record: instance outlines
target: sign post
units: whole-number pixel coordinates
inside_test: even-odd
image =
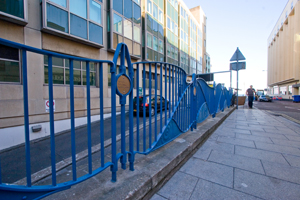
[[[246,69],[246,63],[245,61],[243,62],[239,62],[239,61],[246,60],[246,59],[241,52],[237,46],[237,49],[230,60],[230,62],[233,62],[231,63],[230,64],[230,70],[236,70],[237,72],[237,91],[236,98],[237,100],[236,105],[236,109],[238,109],[238,80],[239,82],[238,77],[238,71],[241,69]]]

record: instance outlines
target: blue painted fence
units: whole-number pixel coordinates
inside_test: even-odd
[[[134,170],[134,163],[135,153],[148,154],[171,141],[181,134],[193,129],[210,115],[214,116],[219,112],[230,106],[232,91],[224,88],[219,84],[213,87],[208,86],[204,79],[196,79],[194,74],[191,81],[187,83],[187,74],[183,69],[172,64],[161,62],[143,62],[131,63],[129,52],[125,43],[120,43],[117,47],[113,61],[88,59],[60,54],[35,48],[2,39],[0,39],[1,44],[20,49],[22,53],[22,78],[23,90],[25,139],[26,155],[26,170],[27,186],[22,186],[3,183],[1,177],[6,175],[0,173],[0,197],[4,199],[38,199],[69,188],[74,185],[90,178],[110,167],[112,174],[112,181],[117,181],[118,160],[121,164],[121,168],[125,170],[128,162],[130,170]],[[70,60],[70,106],[72,162],[72,181],[61,183],[57,182],[55,155],[55,136],[54,131],[55,123],[52,103],[50,105],[50,126],[52,185],[37,186],[32,184],[31,177],[32,173],[31,166],[39,163],[31,163],[28,104],[27,63],[27,51],[48,56],[49,101],[53,102],[52,58],[56,57]],[[75,60],[86,62],[86,82],[87,120],[88,174],[77,177],[77,163],[76,159],[74,101],[73,64]],[[99,128],[101,152],[101,166],[93,170],[91,131],[90,78],[90,62],[97,63],[99,79],[100,124]],[[111,80],[111,147],[104,149],[104,129],[103,74],[103,64],[110,66]],[[121,130],[116,131],[116,115],[117,107],[121,107]],[[125,128],[126,109],[129,113],[129,135],[126,139]],[[117,132],[121,134],[121,144],[119,149],[117,143]],[[112,161],[105,162],[105,154],[110,154]],[[136,88],[143,88],[141,95],[138,89],[134,90],[134,83]],[[124,81],[131,84],[124,88]],[[3,164],[12,164],[0,162],[0,171]],[[116,66],[119,58],[120,65]],[[140,127],[141,119],[143,126]],[[125,73],[128,68],[128,74]],[[137,73],[133,74],[135,69]],[[117,95],[119,100],[117,103]]]

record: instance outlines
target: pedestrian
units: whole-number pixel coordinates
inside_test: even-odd
[[[249,86],[251,87],[246,90],[246,94],[248,97],[248,105],[250,109],[252,109],[254,96],[254,90],[252,89],[252,85]]]

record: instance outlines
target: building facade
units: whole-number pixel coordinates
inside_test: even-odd
[[[5,0],[0,4],[0,38],[9,40],[37,48],[68,55],[101,60],[112,60],[118,43],[123,42],[128,46],[132,62],[143,61],[156,61],[167,62],[183,67],[188,74],[201,73],[205,70],[206,36],[206,17],[200,6],[189,10],[183,1],[171,0],[43,0],[39,1],[23,0]],[[23,105],[21,51],[0,44],[0,150],[14,145],[21,144],[24,140],[22,125],[24,124],[23,112]],[[29,111],[30,124],[42,124],[42,131],[31,136],[31,140],[49,135],[48,127],[49,114],[45,112],[45,100],[49,99],[48,94],[48,57],[32,53],[28,53],[27,61],[28,65]],[[63,124],[70,118],[69,107],[69,61],[58,58],[53,58],[53,73],[55,108],[56,133],[66,129]],[[75,107],[75,116],[78,124],[82,124],[86,115],[86,67],[84,62],[74,61]],[[98,67],[91,63],[90,83],[91,87],[91,112],[94,117],[99,116],[99,76]],[[104,103],[105,113],[110,113],[110,101],[111,87],[110,68],[104,65],[104,71],[108,74],[103,78],[104,90]],[[142,70],[134,73],[139,73],[141,78]],[[149,77],[149,72],[146,72],[146,78]]]
[[[300,88],[300,19],[300,5],[299,0],[289,0],[287,4],[279,18],[268,39],[268,69],[267,73],[268,75],[268,91],[273,95],[281,95],[285,99],[292,99],[292,95],[299,95],[300,93],[299,86]]]

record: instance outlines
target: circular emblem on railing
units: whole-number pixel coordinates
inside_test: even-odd
[[[194,92],[193,90],[194,96],[196,96],[197,91],[195,86],[194,88]]]
[[[131,84],[129,79],[126,75],[122,75],[118,78],[117,83],[117,88],[120,94],[121,93],[123,95],[125,95],[129,93],[130,92]]]

